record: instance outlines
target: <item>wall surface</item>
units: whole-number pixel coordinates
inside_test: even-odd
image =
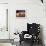
[[[8,0],[0,0],[0,28],[4,28],[5,27],[6,29],[6,15],[7,17],[6,9],[8,9],[8,5],[6,4],[1,4],[4,3],[8,3]],[[4,30],[1,31],[0,29],[0,39],[9,39],[9,30],[8,32]],[[12,46],[11,43],[0,43],[0,46]],[[2,13],[3,13],[3,14],[2,15]]]
[[[8,3],[8,0],[0,0],[0,3]]]
[[[7,14],[8,4],[4,4],[9,2],[7,1],[9,0],[0,0],[0,39],[9,39],[9,32],[6,31],[6,28],[7,24],[6,26],[7,22],[6,23],[7,20]]]
[[[9,33],[10,32],[6,31],[7,25],[7,14],[8,4],[0,4],[0,39],[9,39]]]

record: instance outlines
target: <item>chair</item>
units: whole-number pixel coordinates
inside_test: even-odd
[[[18,35],[20,36],[20,45],[22,41],[25,41],[24,35],[27,34],[31,35],[32,37],[28,40],[31,42],[32,46],[34,42],[38,42],[39,44],[39,38],[40,28],[40,24],[33,23],[31,24],[27,23],[27,31],[22,31],[22,34]],[[26,41],[28,39],[27,37]]]

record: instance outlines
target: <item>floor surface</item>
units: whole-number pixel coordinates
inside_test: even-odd
[[[12,45],[11,43],[0,43],[0,46],[27,46],[31,46],[30,43],[22,42],[21,45],[17,43],[17,44],[18,45],[14,44],[16,45]],[[35,44],[32,46],[43,46],[41,44],[37,45],[39,44]]]
[[[0,46],[13,46],[9,43],[0,43]]]
[[[22,42],[22,44],[18,46],[32,46],[30,45],[31,43],[30,44],[28,43]],[[41,44],[35,44],[33,46],[44,46]]]

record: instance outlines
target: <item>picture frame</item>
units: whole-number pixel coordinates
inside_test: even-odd
[[[25,17],[25,10],[16,10],[16,17]]]

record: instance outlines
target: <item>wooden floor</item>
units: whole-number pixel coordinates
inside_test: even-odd
[[[31,42],[30,44],[28,43],[22,42],[21,45],[18,46],[31,46]],[[32,46],[44,46],[41,44],[35,44]]]
[[[0,46],[14,46],[10,43],[0,43]]]

